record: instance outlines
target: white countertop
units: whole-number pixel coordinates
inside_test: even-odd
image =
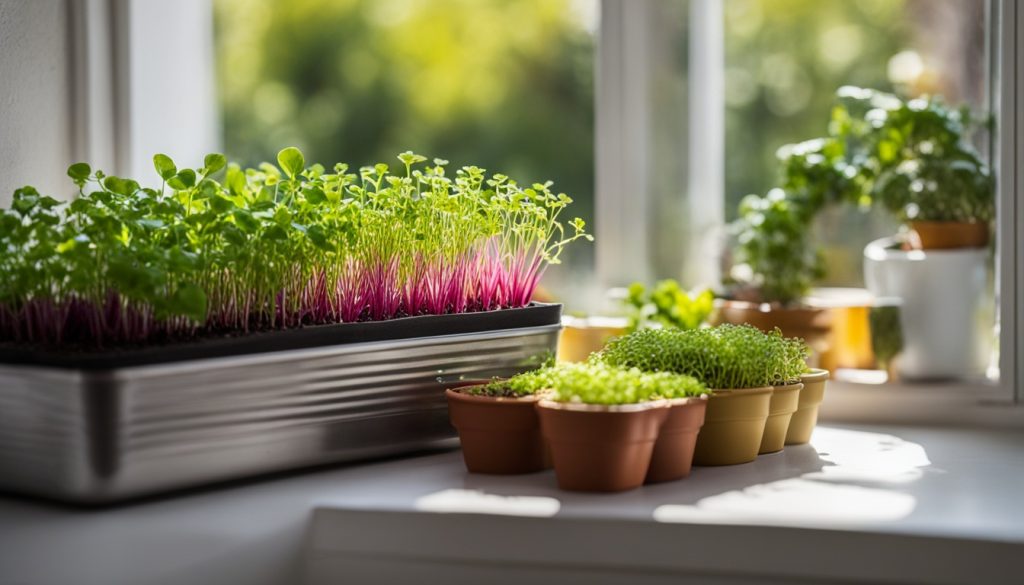
[[[618,494],[580,494],[557,491],[552,472],[510,477],[466,474],[457,451],[273,478],[104,509],[84,510],[13,498],[0,498],[0,585],[158,583],[239,584],[314,583],[448,583],[680,583],[815,582],[862,581],[960,583],[1024,583],[1024,434],[1019,431],[848,426],[819,428],[810,446],[793,447],[740,467],[696,468],[689,479]]]

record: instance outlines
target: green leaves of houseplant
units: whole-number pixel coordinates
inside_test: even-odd
[[[658,281],[650,292],[639,282],[631,284],[624,303],[629,312],[629,331],[652,324],[683,329],[693,329],[703,325],[713,310],[714,297],[712,291],[708,289],[691,293],[682,289],[677,281],[670,279]]]
[[[779,148],[782,184],[764,197],[752,195],[741,201],[738,220],[734,224],[736,265],[730,277],[731,283],[761,301],[790,304],[806,294],[813,282],[824,275],[823,265],[811,239],[811,224],[816,215],[829,204],[853,204],[865,210],[878,202],[902,221],[916,220],[937,221],[989,222],[995,214],[994,185],[989,168],[969,141],[972,130],[985,125],[965,108],[950,108],[938,96],[904,100],[894,95],[870,89],[844,87],[839,89],[826,136]]]
[[[866,201],[880,203],[901,220],[984,222],[992,220],[995,211],[994,182],[988,166],[970,140],[972,131],[984,126],[985,121],[972,115],[968,108],[949,108],[940,97],[924,97],[906,100],[874,90],[843,86],[837,93],[838,104],[833,113],[832,134],[846,146],[845,158],[860,161],[856,166]]]

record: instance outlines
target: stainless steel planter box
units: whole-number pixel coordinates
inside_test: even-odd
[[[454,445],[454,432],[448,421],[443,389],[459,381],[509,375],[535,366],[555,352],[559,333],[560,306],[540,305],[522,309],[333,326],[236,340],[136,352],[45,365],[23,363],[49,361],[33,354],[0,355],[0,490],[86,503],[104,503],[173,489],[283,470]],[[281,338],[288,349],[272,350]],[[117,368],[115,362],[133,364]]]

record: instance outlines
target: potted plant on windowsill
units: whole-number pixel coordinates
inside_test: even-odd
[[[694,465],[730,465],[753,461],[760,451],[769,415],[773,414],[772,405],[774,386],[782,380],[792,379],[785,340],[780,333],[766,334],[751,326],[725,324],[715,327],[686,331],[666,329],[641,330],[613,342],[600,354],[600,359],[612,365],[641,368],[646,371],[665,371],[692,376],[713,390],[708,400],[704,424],[697,438]],[[779,400],[774,414],[783,419],[796,408],[789,400]]]
[[[729,286],[727,297],[718,301],[712,323],[750,324],[765,332],[779,328],[786,336],[804,338],[815,350],[822,351],[826,348],[830,315],[825,309],[808,306],[800,301],[810,290],[812,283],[824,274],[821,256],[811,240],[809,227],[813,210],[778,187],[763,197],[750,195],[740,203],[740,218],[733,225],[737,243],[734,252],[734,264],[726,281]]]
[[[685,291],[674,278],[659,281],[649,290],[640,282],[634,282],[628,287],[626,297],[621,301],[628,314],[628,333],[644,327],[662,327],[682,329],[694,329],[703,325],[714,310],[714,295],[710,289]]]
[[[973,131],[984,125],[965,108],[953,109],[934,97],[903,100],[891,94],[847,86],[839,90],[839,104],[833,114],[832,132],[846,145],[845,159],[855,162],[862,205],[881,204],[909,228],[903,237],[878,239],[864,248],[866,287],[878,298],[897,298],[903,302],[899,313],[905,344],[898,366],[901,375],[910,378],[935,378],[980,375],[985,364],[978,350],[983,344],[976,317],[980,309],[988,279],[990,225],[995,213],[994,186],[989,167],[968,140]]]
[[[531,297],[547,265],[557,262],[564,245],[587,236],[579,219],[564,224],[558,218],[572,200],[550,190],[550,183],[522,187],[507,177],[467,166],[450,176],[440,159],[419,169],[427,159],[409,152],[400,155],[401,169],[393,175],[384,163],[349,173],[347,165],[308,166],[297,148],[280,151],[277,164],[243,170],[216,154],[207,156],[201,169],[180,169],[164,154],[153,157],[161,187],[148,189],[132,179],[109,176],[80,162],[67,170],[81,192],[67,205],[27,187],[16,191],[10,210],[0,210],[0,402],[0,427],[19,430],[17,458],[13,442],[0,442],[0,488],[82,501],[105,501],[245,475],[439,445],[451,441],[440,380],[510,376],[555,352],[561,306],[532,304]],[[49,416],[51,408],[61,410],[65,426],[37,431],[77,438],[56,442],[36,435],[28,421]],[[186,442],[198,447],[161,455],[158,469],[150,452]],[[24,460],[48,461],[49,475],[24,472]],[[360,441],[368,434],[385,440]]]
[[[446,390],[451,422],[458,432],[465,464],[470,472],[490,474],[517,474],[537,472],[548,467],[545,447],[541,437],[539,421],[535,407],[547,385],[547,369],[518,374],[511,378]]]
[[[548,397],[537,402],[543,436],[550,446],[559,488],[577,491],[622,491],[639,487],[647,477],[655,447],[663,424],[669,413],[670,404],[665,398],[693,397],[705,393],[704,387],[691,378],[669,373],[649,373],[634,369],[619,368],[594,360],[583,364],[565,364],[553,369],[546,375],[551,391]],[[689,458],[685,448],[677,454],[684,461]]]
[[[796,445],[808,443],[816,424],[820,405],[823,401],[825,389],[829,374],[827,370],[812,368],[800,375],[800,379],[802,386],[796,411],[792,415],[785,437],[785,445]]]
[[[802,339],[794,338],[784,338],[777,330],[769,335],[772,346],[772,353],[781,355],[774,377],[773,389],[768,417],[758,454],[766,454],[781,451],[784,447],[793,418],[798,410],[804,395],[805,385],[803,381],[807,370],[808,347]],[[808,395],[808,402],[813,403],[816,415],[817,405],[822,400],[817,395]]]
[[[880,204],[910,228],[906,244],[913,249],[932,250],[985,247],[989,242],[990,225],[995,213],[994,184],[989,167],[968,140],[972,132],[984,125],[984,121],[974,116],[967,107],[950,108],[938,96],[904,100],[894,95],[869,89],[843,86],[838,92],[838,107],[833,111],[833,134],[847,146],[846,158],[857,161],[862,204]]]

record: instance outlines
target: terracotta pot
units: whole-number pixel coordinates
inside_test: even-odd
[[[750,324],[765,332],[769,332],[778,327],[786,337],[802,337],[817,353],[827,350],[829,343],[828,337],[831,329],[831,312],[824,308],[802,306],[792,307],[783,307],[766,303],[754,303],[743,301],[717,300],[716,309],[711,319],[712,326],[724,323],[737,324]]]
[[[517,398],[478,396],[461,392],[462,388],[446,391],[451,423],[458,431],[465,463],[469,472],[491,474],[522,474],[545,470],[545,450],[540,432],[539,421],[535,406],[539,399],[536,395]]]
[[[786,445],[804,444],[809,441],[817,420],[819,407],[822,402],[829,371],[820,369],[813,369],[808,373],[804,374],[802,378],[803,388],[800,392],[797,410],[793,415],[785,439]]]
[[[989,239],[989,226],[987,222],[926,221],[912,221],[908,223],[912,231],[910,242],[912,248],[928,250],[933,249],[978,248],[987,246]]]
[[[542,400],[537,403],[543,437],[550,446],[558,485],[563,490],[609,492],[624,491],[641,486],[647,473],[658,432],[669,412],[668,403],[664,401],[614,406],[606,406],[566,403]]]
[[[757,457],[769,413],[772,394],[772,387],[747,389],[715,390],[708,399],[704,424],[697,438],[693,464],[700,466],[714,466],[739,464],[753,461]]]
[[[799,400],[803,383],[796,383],[773,387],[768,416],[759,450],[759,454],[775,453],[783,449],[792,417],[798,408]]]
[[[670,407],[667,417],[661,428],[653,451],[649,468],[644,483],[654,483],[677,480],[688,476],[691,470],[698,433],[704,422],[707,400],[706,396],[669,400]]]

